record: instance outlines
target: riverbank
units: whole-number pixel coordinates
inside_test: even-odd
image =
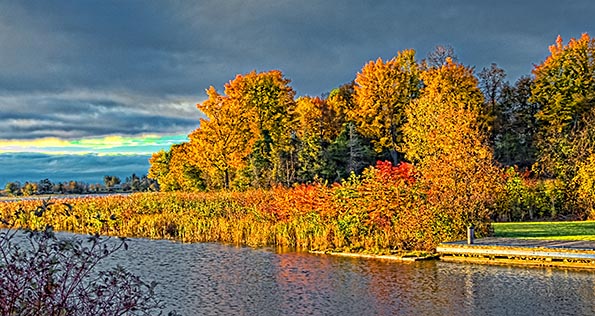
[[[388,260],[392,261],[405,262],[413,262],[438,259],[439,255],[435,253],[425,253],[415,252],[396,254],[386,255],[359,253],[336,252],[330,251],[310,251],[311,254],[327,255],[347,257],[355,258],[372,259]]]
[[[110,193],[98,193],[76,194],[43,194],[27,196],[0,196],[0,202],[17,202],[21,201],[52,200],[77,199],[81,199],[97,197],[115,196],[113,195],[122,196],[127,196],[133,193],[127,192],[112,192]]]
[[[448,261],[504,265],[522,265],[573,268],[595,269],[595,221],[569,221],[567,222],[517,222],[493,223],[494,237],[477,239],[471,245],[465,241],[445,242],[438,245],[436,250],[441,260]]]
[[[595,221],[571,221],[567,222],[517,222],[493,223],[495,237],[476,239],[472,245],[464,241],[445,242],[438,245],[435,252],[425,253],[414,252],[388,255],[382,255],[359,253],[329,252],[314,252],[312,253],[358,258],[388,260],[403,262],[412,262],[424,260],[438,259],[451,262],[502,265],[595,269]]]
[[[432,227],[433,220],[442,219],[422,208],[418,213],[411,211],[405,213],[393,208],[392,222],[387,222],[388,211],[378,214],[376,207],[382,207],[384,199],[373,200],[365,194],[377,193],[368,191],[357,193],[353,187],[346,186],[332,189],[322,186],[308,186],[239,192],[189,193],[151,193],[42,200],[28,200],[0,202],[0,219],[23,228],[42,229],[50,224],[56,231],[67,231],[86,234],[93,233],[116,236],[175,240],[183,242],[218,242],[256,247],[274,246],[295,248],[314,252],[395,260],[409,261],[409,258],[426,256],[398,255],[417,251],[433,254],[441,242],[465,239],[464,231],[451,227],[446,231],[435,230],[449,228],[444,226]],[[554,231],[551,225],[563,225],[556,222],[549,225],[535,223],[498,223],[494,225],[496,234],[506,234],[518,237],[530,236],[529,231],[544,238],[543,231]],[[585,239],[595,235],[593,222],[573,222],[565,224],[568,230],[557,237],[574,236],[579,232]],[[540,225],[540,233],[536,233],[535,225]]]

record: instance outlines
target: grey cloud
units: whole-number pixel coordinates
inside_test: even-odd
[[[175,104],[171,106],[160,104],[153,105],[149,104],[133,105],[120,103],[113,100],[90,99],[92,100],[42,97],[27,99],[27,104],[13,104],[9,101],[3,104],[0,98],[0,108],[0,139],[28,139],[44,137],[56,137],[69,139],[109,135],[127,135],[132,136],[142,134],[188,133],[199,125],[200,114],[195,107],[191,115],[186,108],[195,106],[188,104]]]
[[[357,1],[307,1],[298,3],[289,1],[239,1],[161,2],[59,1],[55,2],[24,2],[19,26],[32,19],[41,21],[23,28],[35,38],[48,33],[47,71],[56,73],[56,85],[69,86],[118,87],[155,94],[196,92],[198,97],[209,84],[221,85],[239,72],[279,68],[301,85],[296,89],[309,94],[317,94],[351,79],[366,61],[379,56],[388,57],[405,48],[416,48],[423,57],[435,44],[450,43],[468,58],[468,62],[480,67],[495,62],[514,65],[515,60],[487,60],[479,54],[485,51],[504,53],[516,46],[503,47],[500,34],[520,34],[519,38],[540,36],[544,52],[558,33],[577,32],[571,27],[590,27],[588,10],[595,7],[587,1],[574,1],[569,4],[548,3],[541,1],[502,1],[491,3],[472,1],[416,1],[376,1],[372,3]],[[335,68],[336,63],[351,66]],[[529,51],[530,58],[540,57]],[[54,46],[65,46],[62,52]]]
[[[592,21],[595,1],[579,0],[566,3],[557,1],[449,1],[431,0],[409,1],[267,1],[215,0],[193,1],[79,1],[75,0],[43,1],[24,0],[0,4],[0,113],[14,112],[35,117],[35,113],[55,111],[53,117],[73,131],[68,134],[107,133],[111,125],[113,132],[138,133],[144,128],[126,130],[126,122],[148,121],[157,126],[160,132],[179,132],[181,128],[195,128],[187,118],[199,119],[194,104],[205,98],[204,90],[212,84],[219,89],[237,74],[257,70],[281,69],[300,94],[318,95],[351,80],[366,62],[377,57],[390,58],[402,49],[414,48],[421,59],[437,44],[452,44],[463,63],[481,68],[496,62],[508,72],[510,81],[530,73],[533,64],[542,62],[559,33],[566,39],[584,32],[595,33]],[[86,121],[67,118],[71,113],[82,113],[80,119],[92,117],[106,124],[86,131]],[[4,128],[3,135],[17,135]]]
[[[37,117],[33,116],[19,119],[10,117],[0,120],[0,139],[28,139],[48,137],[54,137],[72,139],[110,135],[130,135],[151,134],[188,133],[198,126],[198,121],[193,119],[171,118],[149,115],[105,115],[97,119],[91,119],[84,115],[68,117],[44,116]]]

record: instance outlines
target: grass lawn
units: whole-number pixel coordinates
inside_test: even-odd
[[[540,239],[565,240],[591,240],[595,241],[595,221],[575,221],[571,222],[529,222],[493,223],[495,237],[521,238]]]

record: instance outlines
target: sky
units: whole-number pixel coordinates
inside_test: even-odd
[[[126,176],[147,173],[150,154],[186,140],[187,135],[198,126],[201,115],[195,106],[206,99],[205,90],[212,85],[221,92],[225,83],[242,73],[280,69],[299,95],[318,96],[352,80],[366,62],[379,58],[390,59],[403,49],[416,49],[418,59],[422,59],[438,45],[452,45],[460,62],[480,70],[494,62],[506,71],[511,82],[524,75],[530,75],[533,65],[541,63],[548,55],[548,48],[560,34],[565,41],[586,32],[595,36],[595,0],[558,1],[548,0],[451,1],[445,0],[378,0],[372,1],[304,0],[300,1],[270,0],[206,0],[188,1],[76,0],[66,1],[0,0],[0,186],[10,181],[37,181],[47,178],[53,181],[77,180],[92,183],[102,182],[104,175]]]

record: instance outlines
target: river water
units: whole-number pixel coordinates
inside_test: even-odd
[[[119,264],[148,281],[159,282],[158,293],[166,304],[168,311],[174,309],[183,315],[595,315],[595,272],[576,270],[491,266],[430,261],[413,263],[399,263],[390,261],[350,258],[266,249],[256,249],[211,243],[185,244],[162,240],[131,239],[128,250],[115,253],[110,259],[112,264]]]

